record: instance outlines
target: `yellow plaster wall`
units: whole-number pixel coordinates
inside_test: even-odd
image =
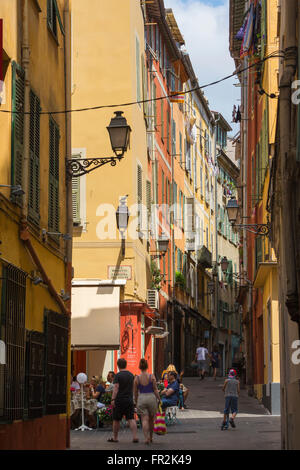
[[[73,262],[76,278],[94,278],[107,279],[107,265],[132,265],[133,279],[127,283],[125,296],[135,296],[140,300],[146,300],[147,276],[147,263],[146,240],[134,240],[127,234],[126,252],[124,260],[120,259],[120,244],[119,233],[114,226],[115,232],[111,239],[99,240],[97,233],[97,225],[101,221],[100,208],[102,204],[111,204],[116,212],[119,202],[119,197],[128,194],[127,203],[129,207],[137,203],[137,163],[141,164],[143,171],[143,203],[146,203],[147,158],[146,135],[143,107],[137,104],[132,106],[113,109],[102,109],[72,116],[72,148],[86,148],[86,157],[113,156],[107,129],[114,111],[122,110],[132,130],[130,148],[126,153],[123,160],[114,167],[107,165],[86,176],[86,191],[85,195],[87,214],[87,231],[82,233],[74,239]],[[137,100],[136,67],[136,36],[139,40],[141,57],[144,50],[144,25],[140,3],[133,0],[119,0],[102,1],[100,10],[98,0],[72,0],[73,34],[73,65],[72,108],[78,108],[88,106],[123,103]],[[91,248],[78,248],[87,243],[96,244]],[[129,222],[131,225],[135,217],[132,211]],[[142,68],[139,74],[142,81]],[[115,225],[115,214],[112,221]],[[140,86],[142,97],[142,82]]]

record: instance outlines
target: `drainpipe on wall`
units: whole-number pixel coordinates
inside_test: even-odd
[[[65,28],[64,43],[64,57],[65,61],[64,65],[65,69],[65,106],[66,110],[71,109],[71,53],[71,21],[70,4],[69,0],[65,0],[64,11],[64,24]],[[69,373],[67,379],[67,415],[66,438],[66,447],[70,449],[70,418],[71,412],[70,408],[71,398],[70,386],[71,374],[71,322],[69,322],[68,341],[68,369]],[[66,241],[66,288],[68,293],[70,293],[70,300],[66,303],[68,310],[69,316],[71,316],[71,303],[72,277],[72,246],[73,238]],[[73,215],[72,192],[72,180],[67,173],[66,176],[66,187],[67,205],[66,209],[67,224],[66,222],[67,229],[66,233],[73,237]],[[71,113],[65,113],[65,126],[66,134],[65,138],[66,146],[66,159],[71,158],[72,154],[71,129]]]
[[[23,0],[22,23],[22,44],[21,48],[22,54],[22,67],[24,71],[24,120],[23,139],[24,145],[22,173],[22,188],[24,192],[21,216],[22,221],[27,220],[28,212],[29,181],[29,163],[30,157],[29,148],[30,126],[30,84],[29,75],[30,53],[29,39],[28,10],[28,0]]]
[[[291,94],[291,86],[294,79],[297,68],[297,58],[298,52],[296,38],[296,22],[297,0],[289,0],[289,2],[285,2],[283,8],[285,11],[284,19],[285,51],[284,67],[279,87],[280,91],[279,101],[280,117],[280,156],[281,178],[282,215],[281,226],[281,241],[284,254],[284,259],[289,261],[284,263],[286,278],[286,294],[285,303],[292,321],[300,321],[299,310],[299,301],[297,285],[296,250],[295,227],[295,218],[293,202],[295,175],[294,171],[296,159],[296,153],[292,146],[293,128],[291,120],[292,107]]]

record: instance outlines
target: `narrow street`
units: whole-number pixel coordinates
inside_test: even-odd
[[[81,432],[71,431],[71,450],[142,450],[146,449],[164,451],[179,449],[183,450],[280,450],[280,417],[269,415],[256,399],[249,397],[246,390],[242,389],[239,404],[240,413],[237,418],[237,426],[235,430],[231,428],[227,431],[220,431],[224,401],[222,389],[223,379],[218,378],[216,382],[207,377],[202,383],[198,378],[185,378],[184,383],[191,390],[187,401],[188,409],[178,412],[179,423],[168,427],[167,435],[163,436],[154,435],[154,442],[150,447],[143,444],[143,435],[141,430],[138,430],[139,444],[132,444],[130,429],[122,429],[119,435],[119,444],[108,443],[107,439],[111,436],[111,427],[97,430]]]

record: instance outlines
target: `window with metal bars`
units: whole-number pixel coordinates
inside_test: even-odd
[[[26,273],[11,265],[3,267],[1,309],[1,335],[6,345],[6,364],[4,367],[4,376],[0,383],[0,419],[7,421],[19,420],[23,418],[24,406],[25,382],[25,312],[26,290]]]
[[[49,310],[45,310],[45,325],[46,347],[46,368],[45,373],[46,377],[45,386],[45,410],[46,414],[57,414],[66,412],[67,386],[67,369],[69,317],[64,314],[59,314]]]
[[[49,122],[49,201],[48,222],[48,226],[50,231],[59,232],[59,142],[60,138],[59,127],[52,117],[50,117]]]
[[[30,156],[29,179],[29,202],[28,200],[29,217],[34,223],[39,223],[40,217],[40,186],[39,182],[40,176],[40,111],[41,111],[39,98],[30,89]]]

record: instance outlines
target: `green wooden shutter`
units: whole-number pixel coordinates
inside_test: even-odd
[[[59,132],[59,128],[55,121],[50,116],[49,123],[49,200],[48,223],[49,229],[59,233],[59,167],[59,141],[60,137]]]
[[[164,174],[163,169],[161,174],[162,184],[161,182],[162,187],[161,185],[162,191],[161,196],[162,200],[161,198],[161,203],[164,204],[165,200],[164,202],[165,195],[164,180]]]
[[[147,226],[148,230],[150,229],[151,217],[151,207],[152,203],[151,190],[151,183],[148,179],[146,182],[146,197],[147,215]]]
[[[154,102],[153,100],[154,106],[154,125],[156,128],[157,124],[157,102],[156,97],[157,99],[157,93],[156,86],[154,83],[153,88],[153,96]]]
[[[24,72],[14,61],[12,64],[12,118],[11,126],[12,124],[11,139],[12,160],[11,171],[11,185],[22,185],[23,170],[24,134],[24,95],[25,87]],[[22,203],[22,196],[14,197],[12,199],[16,204],[21,205]]]
[[[166,135],[167,141],[167,150],[170,154],[170,111],[168,108],[167,113],[167,124],[166,122],[167,128],[167,137]]]
[[[138,213],[138,221],[139,229],[143,228],[142,227],[142,205],[143,201],[142,194],[142,168],[139,164],[137,167],[137,193]]]
[[[34,222],[39,223],[40,217],[40,185],[39,181],[40,177],[40,110],[41,112],[40,101],[36,95],[31,90],[30,93],[30,154],[29,177],[29,185],[28,214],[30,219]]]
[[[173,119],[172,121],[172,155],[175,156],[176,154],[176,123]]]

